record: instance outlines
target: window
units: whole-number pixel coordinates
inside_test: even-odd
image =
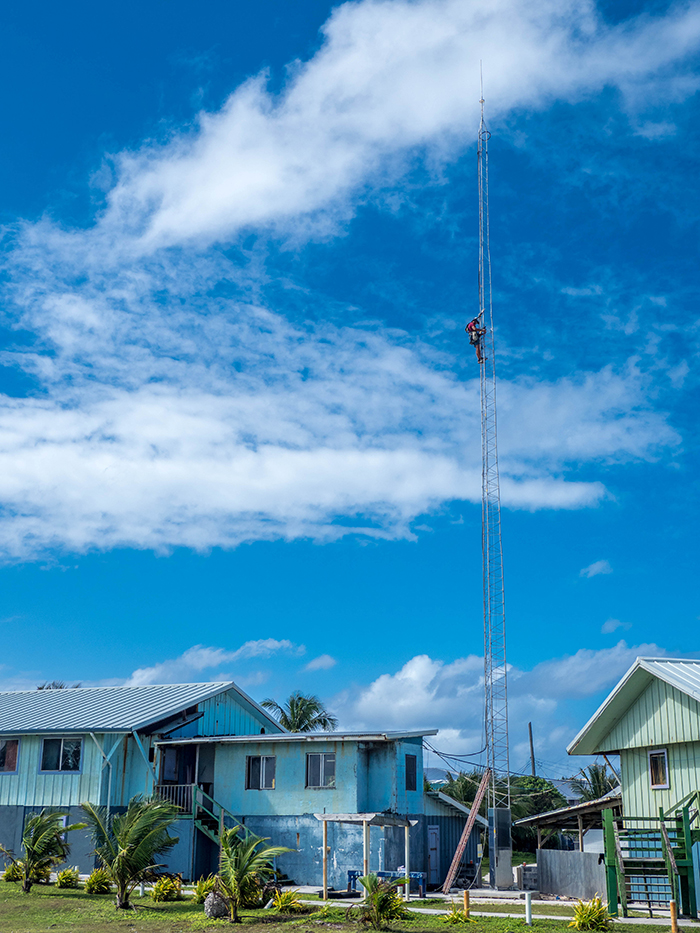
[[[276,756],[248,756],[246,770],[246,789],[275,789]]]
[[[41,771],[50,772],[57,772],[61,771],[76,772],[80,770],[81,750],[82,740],[78,738],[59,738],[55,739],[44,739],[42,752]]]
[[[652,789],[665,789],[669,787],[667,751],[663,749],[661,750],[653,750],[648,753],[649,761],[650,784]]]
[[[5,772],[16,772],[17,768],[19,740],[15,739],[0,739],[0,773]]]
[[[405,786],[407,791],[416,791],[417,787],[417,755],[405,755]]]
[[[307,754],[306,777],[306,786],[314,788],[335,788],[335,753],[324,753],[322,754]]]

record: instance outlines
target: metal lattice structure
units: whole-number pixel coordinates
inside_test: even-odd
[[[482,361],[480,365],[481,425],[482,435],[482,535],[485,681],[485,714],[487,765],[491,773],[489,806],[493,808],[510,808],[510,798],[504,588],[497,433],[496,378],[489,234],[488,143],[490,136],[484,121],[484,102],[482,93],[480,122],[478,138],[479,238],[479,325],[486,330],[482,338]]]

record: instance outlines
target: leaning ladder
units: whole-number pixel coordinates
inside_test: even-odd
[[[442,889],[443,893],[447,894],[452,886],[456,877],[459,867],[472,831],[482,802],[489,784],[491,771],[487,768],[484,772],[462,834]]]

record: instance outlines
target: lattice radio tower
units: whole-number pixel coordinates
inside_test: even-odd
[[[480,371],[482,454],[482,538],[485,682],[485,717],[487,764],[491,772],[489,806],[494,809],[510,808],[508,724],[504,589],[497,434],[496,380],[489,231],[488,132],[484,119],[483,81],[482,84],[481,117],[478,135],[479,243],[479,269],[478,280],[479,302],[479,327],[483,328]]]

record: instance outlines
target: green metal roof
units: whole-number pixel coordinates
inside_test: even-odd
[[[578,754],[589,755],[598,753],[602,742],[655,677],[665,682],[700,703],[700,660],[653,658],[637,658],[632,666],[588,722],[569,745],[566,750],[570,754]],[[604,749],[610,753],[614,750]]]
[[[233,690],[259,710],[265,719],[271,718],[262,710],[232,682],[133,686],[91,687],[9,692],[0,692],[0,734],[9,734],[93,732],[103,733],[114,732],[123,733],[141,729],[226,691]]]

